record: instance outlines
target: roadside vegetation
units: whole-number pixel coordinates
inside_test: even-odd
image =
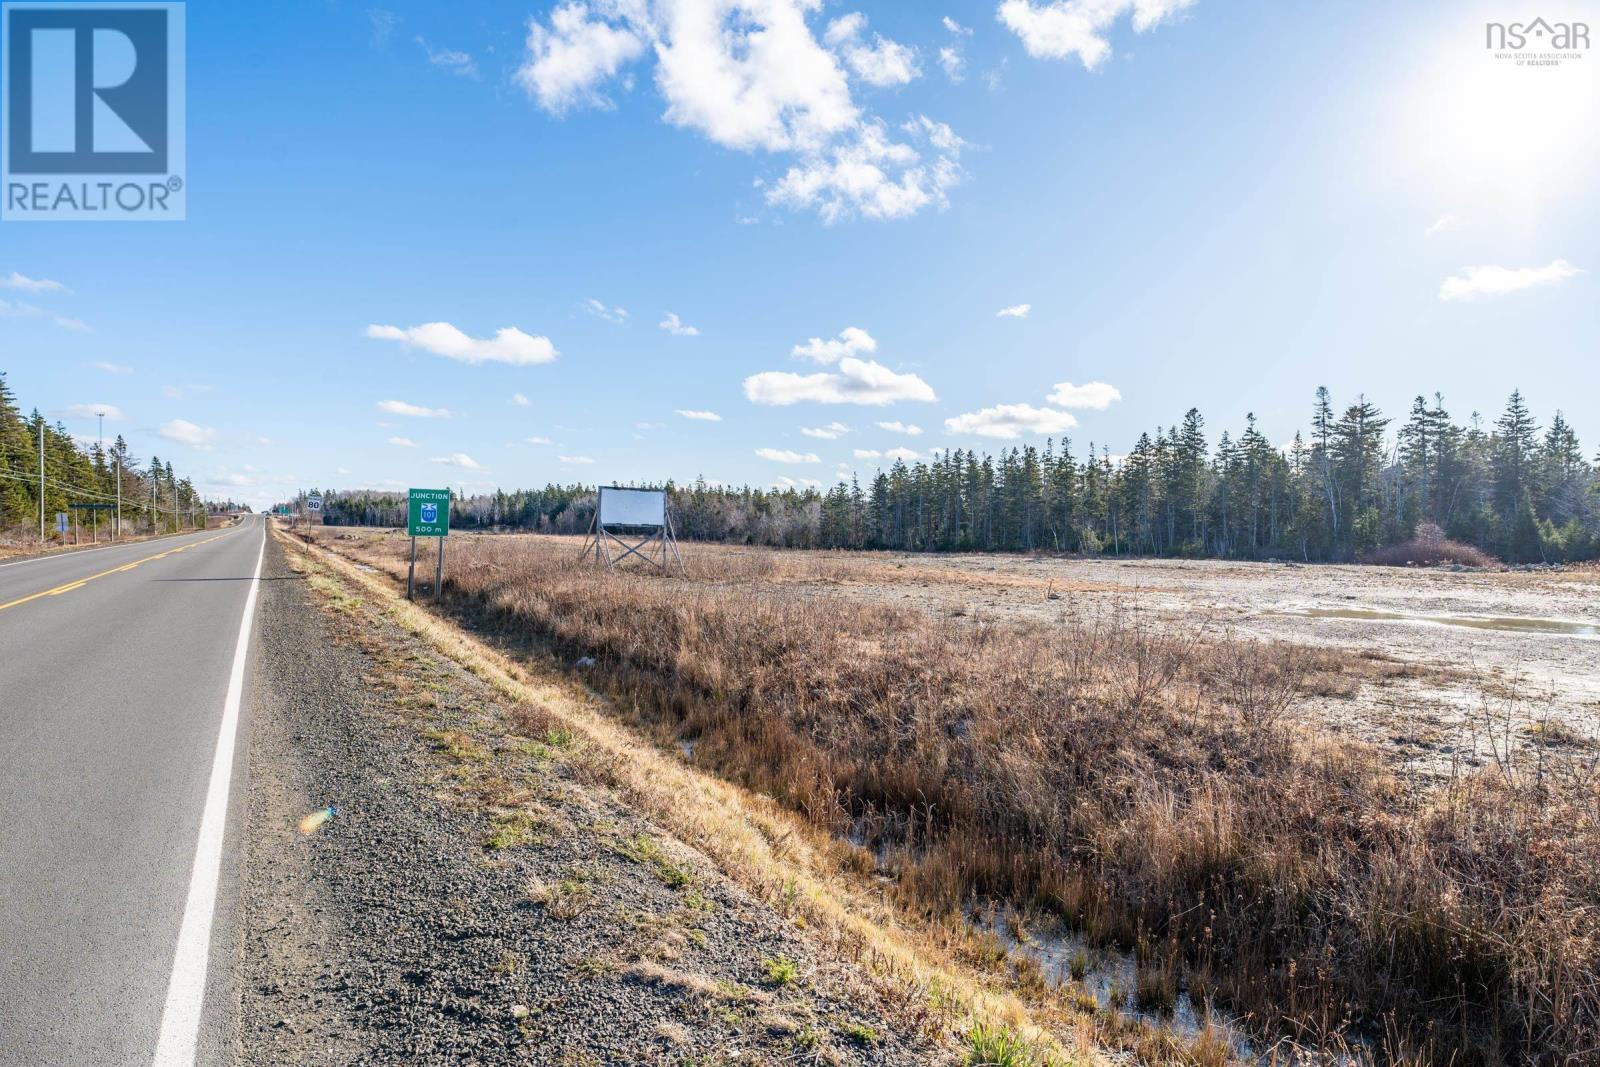
[[[136,458],[120,434],[105,446],[80,441],[60,421],[52,425],[37,408],[25,417],[0,368],[0,555],[39,548],[41,436],[43,441],[44,511],[47,521],[46,537],[54,543],[64,540],[53,527],[54,515],[68,511],[71,503],[121,504],[125,535],[163,533],[204,526],[206,516],[239,510],[233,503],[204,502],[189,478],[177,476],[171,463],[153,456],[147,461]],[[97,529],[102,538],[110,536],[110,515],[101,514]],[[88,525],[87,513],[78,512],[75,517]]]
[[[448,603],[468,621],[520,651],[594,660],[586,676],[662,738],[693,744],[694,762],[778,800],[819,827],[860,843],[864,866],[887,854],[902,904],[927,916],[959,916],[986,899],[1056,914],[1096,943],[1134,952],[1141,974],[1126,996],[1159,1012],[1171,1006],[1176,986],[1227,1006],[1257,1029],[1381,1062],[1471,1065],[1522,1061],[1575,1062],[1600,1039],[1600,782],[1591,750],[1535,736],[1504,737],[1487,767],[1458,769],[1438,788],[1402,778],[1381,752],[1323,733],[1296,711],[1302,697],[1345,669],[1334,652],[1181,633],[1115,614],[1049,626],[939,618],[899,607],[774,589],[762,557],[692,556],[688,581],[588,569],[560,542],[463,538],[452,544]],[[398,576],[406,541],[320,531],[320,539]]]

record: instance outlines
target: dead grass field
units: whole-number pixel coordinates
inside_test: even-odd
[[[1393,635],[1485,634],[1509,648],[1528,638],[1595,648],[1585,640],[1441,625],[1313,617],[1299,600],[1353,594],[1397,614],[1438,614],[1484,603],[1579,609],[1589,585],[1566,578],[1539,585],[1525,575],[1427,574],[1388,570],[764,552],[691,546],[688,580],[599,572],[575,564],[575,543],[561,539],[452,537],[447,606],[481,629],[567,661],[592,657],[590,677],[641,723],[693,747],[695,762],[777,798],[818,825],[898,852],[896,889],[911,906],[950,913],[991,897],[1052,910],[1094,939],[1136,952],[1143,996],[1159,1004],[1177,983],[1314,1044],[1358,1038],[1361,1057],[1386,1062],[1579,1062],[1600,1040],[1600,786],[1592,746],[1581,726],[1524,709],[1519,685],[1474,658],[1417,651]],[[1381,733],[1414,733],[1416,693],[1456,690],[1446,701],[1472,742],[1443,768]],[[403,576],[404,538],[324,528],[318,540],[392,576]],[[1559,681],[1560,656],[1539,664]],[[1318,629],[1350,625],[1345,638]]]

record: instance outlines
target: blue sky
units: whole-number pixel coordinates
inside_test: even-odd
[[[0,365],[18,395],[92,437],[91,406],[109,404],[138,456],[159,452],[213,493],[264,505],[304,486],[526,486],[574,480],[832,481],[841,469],[869,474],[890,451],[1042,443],[1047,435],[1126,450],[1137,434],[1200,406],[1213,438],[1252,411],[1276,440],[1305,425],[1317,384],[1347,403],[1360,391],[1397,416],[1415,394],[1443,390],[1453,412],[1496,414],[1518,386],[1544,421],[1560,406],[1592,449],[1600,443],[1600,207],[1600,55],[1536,69],[1485,51],[1485,20],[1600,19],[1600,4],[1256,4],[994,0],[937,5],[766,0],[625,0],[585,4],[338,2],[251,6],[211,0],[188,5],[188,221],[0,225]],[[387,412],[392,400],[433,415]]]

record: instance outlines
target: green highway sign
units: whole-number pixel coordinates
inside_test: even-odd
[[[443,537],[449,534],[449,513],[451,494],[447,489],[421,489],[413,488],[409,490],[408,513],[408,535],[414,537]]]

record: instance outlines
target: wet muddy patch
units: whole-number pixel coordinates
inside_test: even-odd
[[[1268,611],[1273,616],[1337,620],[1349,620],[1464,628],[1550,636],[1600,639],[1600,623],[1562,619],[1454,614],[1429,614],[1357,608],[1319,608]]]

